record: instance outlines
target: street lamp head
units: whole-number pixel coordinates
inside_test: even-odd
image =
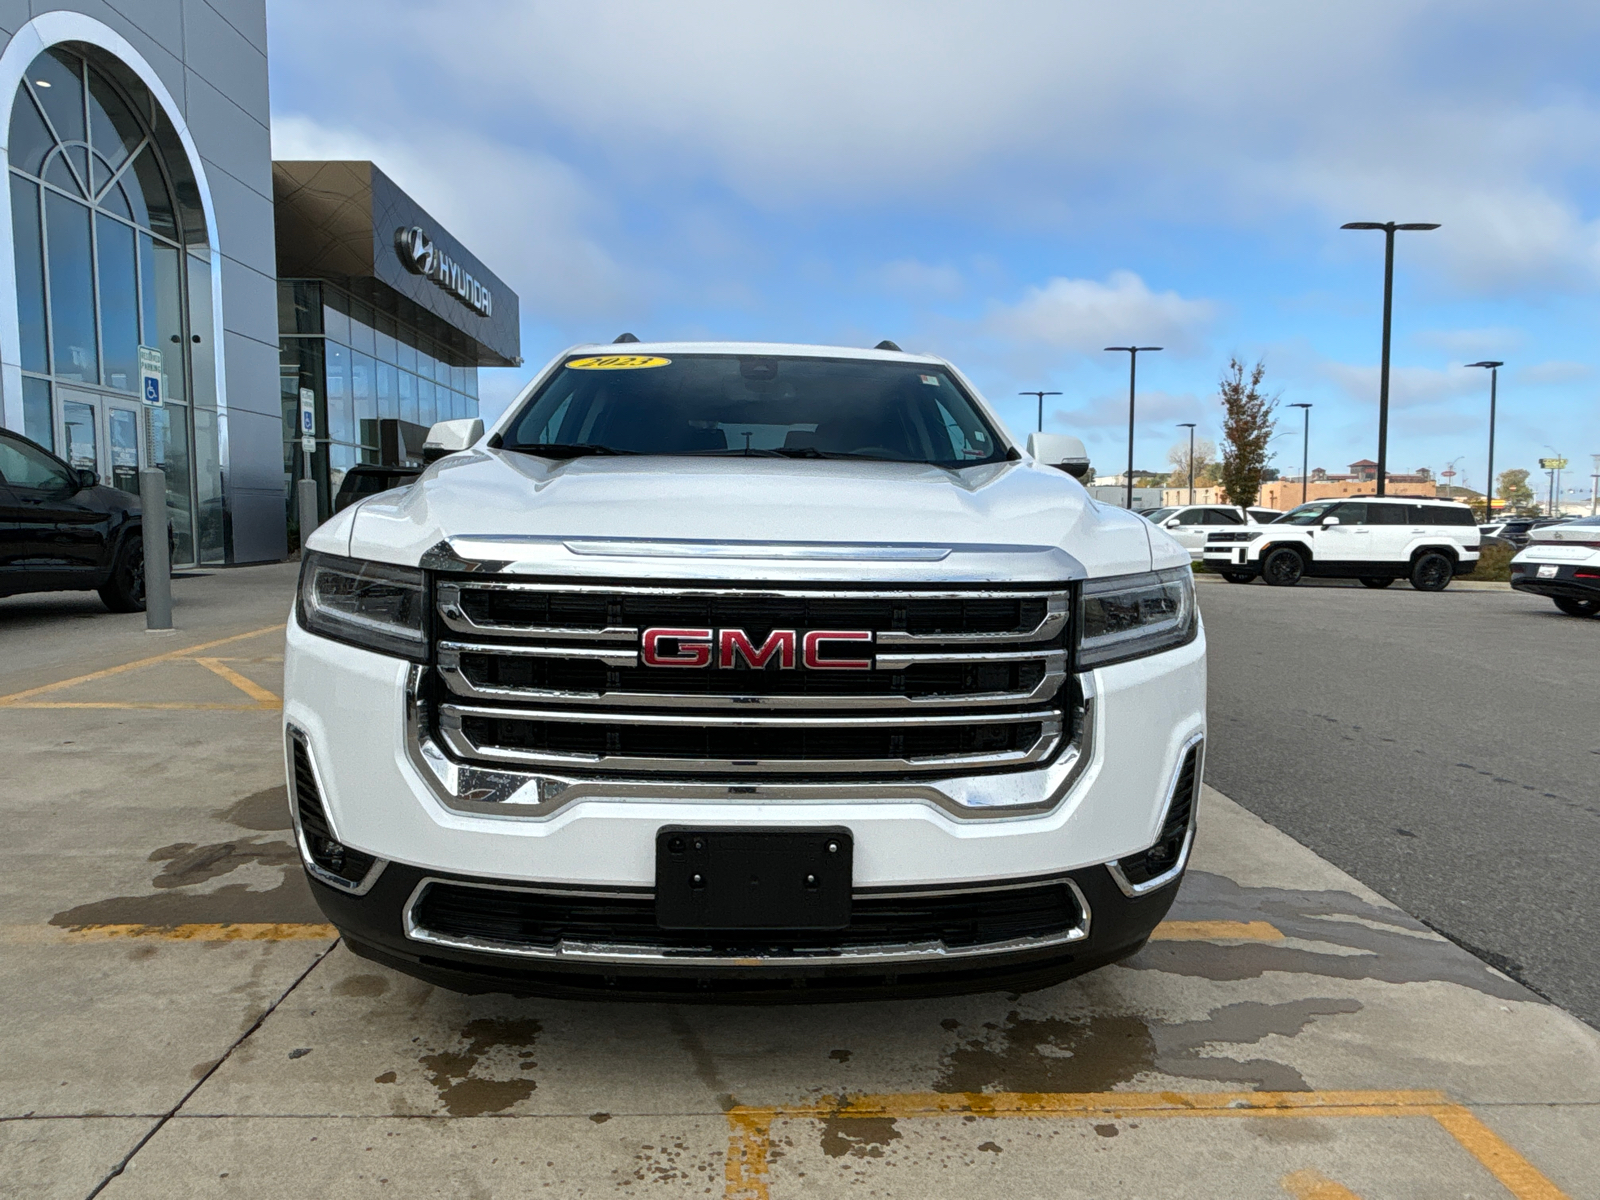
[[[1502,361],[1497,361],[1485,360],[1464,365],[1468,368],[1497,368],[1505,363]]]
[[[1438,223],[1402,223],[1395,226],[1396,230],[1411,231],[1427,231],[1437,229],[1442,226]]]
[[[1160,351],[1164,347],[1148,346],[1108,346],[1103,349],[1108,352],[1147,352]]]
[[[1352,222],[1343,224],[1340,228],[1346,230],[1379,230],[1386,229],[1389,227],[1383,223],[1369,222]]]
[[[1295,402],[1287,406],[1292,407],[1296,407],[1304,409],[1308,409],[1314,405],[1308,402]]]
[[[1196,423],[1190,422],[1185,423],[1177,423],[1177,427],[1196,428]]]
[[[1433,230],[1441,227],[1439,223],[1350,222],[1341,225],[1340,229],[1349,230],[1421,231]]]

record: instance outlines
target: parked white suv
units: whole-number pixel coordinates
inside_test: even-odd
[[[1137,515],[1092,502],[1071,476],[1020,450],[976,391],[947,361],[891,351],[744,343],[576,347],[547,365],[488,434],[461,421],[434,427],[430,444],[468,448],[435,461],[410,488],[362,499],[309,538],[296,608],[288,624],[283,727],[296,833],[315,897],[355,952],[452,989],[546,994],[696,996],[716,991],[808,998],[902,990],[952,991],[1041,986],[1133,953],[1167,911],[1188,858],[1201,779],[1206,690],[1205,645],[1185,551]]]
[[[1561,611],[1573,616],[1600,616],[1600,517],[1588,517],[1530,530],[1528,545],[1511,560],[1511,586],[1515,589],[1551,598]]]
[[[1258,576],[1274,586],[1292,586],[1305,576],[1358,578],[1366,587],[1387,588],[1398,578],[1407,578],[1417,590],[1442,591],[1456,575],[1471,573],[1478,559],[1480,534],[1469,507],[1458,502],[1408,497],[1365,497],[1314,502],[1299,506],[1265,527],[1209,534],[1203,560],[1231,582],[1245,583]]]
[[[1208,534],[1218,529],[1268,522],[1281,515],[1278,510],[1221,505],[1184,505],[1160,509],[1144,514],[1148,520],[1164,529],[1189,551],[1191,558],[1197,561],[1202,559]]]

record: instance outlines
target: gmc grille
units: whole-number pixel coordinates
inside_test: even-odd
[[[963,773],[1024,767],[1052,757],[1070,731],[1069,594],[1066,588],[878,590],[593,585],[444,578],[437,581],[434,648],[436,736],[461,761],[575,772],[644,775],[835,777]],[[826,657],[859,656],[871,662],[867,670],[811,669],[776,658],[755,669],[742,653],[728,666],[677,668],[645,665],[640,638],[650,629],[740,630],[758,647],[776,630],[845,630],[871,633],[871,641],[829,646]]]

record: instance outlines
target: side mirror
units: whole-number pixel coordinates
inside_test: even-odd
[[[75,474],[77,486],[80,491],[98,486],[99,480],[97,473],[93,470],[88,468],[76,468]]]
[[[1340,519],[1336,517],[1326,517],[1320,524],[1325,528],[1341,525]]]
[[[1180,526],[1180,520],[1176,517],[1171,517],[1164,524],[1164,528],[1174,529]]]
[[[484,425],[480,418],[439,421],[430,428],[422,449],[423,462],[430,464],[449,454],[468,449],[484,435]]]
[[[1070,435],[1042,433],[1029,434],[1027,448],[1029,453],[1037,462],[1056,467],[1081,480],[1087,473],[1091,463],[1082,439]]]

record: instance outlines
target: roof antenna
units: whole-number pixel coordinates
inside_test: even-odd
[[[640,340],[637,336],[630,332],[624,332],[615,338],[613,344],[617,344],[638,343]]]
[[[885,339],[877,344],[873,349],[897,352],[903,352],[899,346],[891,340]]]

